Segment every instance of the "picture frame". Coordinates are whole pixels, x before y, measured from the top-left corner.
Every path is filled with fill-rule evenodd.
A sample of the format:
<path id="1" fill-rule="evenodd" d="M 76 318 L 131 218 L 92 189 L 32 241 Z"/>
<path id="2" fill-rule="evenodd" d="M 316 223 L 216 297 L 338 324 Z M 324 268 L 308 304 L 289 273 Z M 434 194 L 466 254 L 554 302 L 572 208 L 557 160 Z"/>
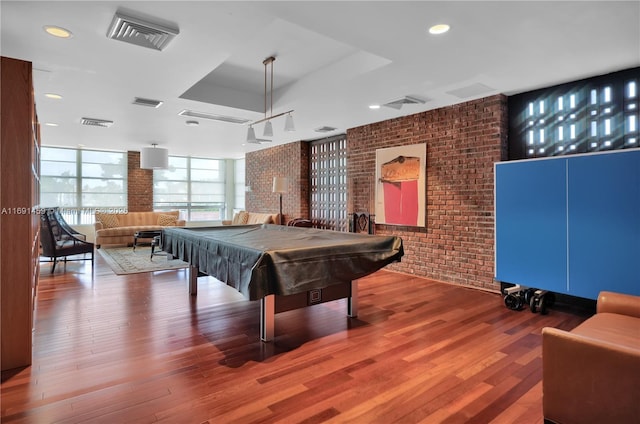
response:
<path id="1" fill-rule="evenodd" d="M 375 202 L 375 215 L 377 224 L 426 227 L 426 143 L 380 149 L 376 149 Z"/>

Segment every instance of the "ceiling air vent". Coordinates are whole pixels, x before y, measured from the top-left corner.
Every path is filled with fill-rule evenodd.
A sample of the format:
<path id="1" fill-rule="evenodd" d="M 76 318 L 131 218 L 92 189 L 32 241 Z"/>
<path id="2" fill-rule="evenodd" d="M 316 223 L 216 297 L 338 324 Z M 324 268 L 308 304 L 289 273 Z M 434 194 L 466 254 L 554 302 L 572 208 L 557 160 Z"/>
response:
<path id="1" fill-rule="evenodd" d="M 157 50 L 163 50 L 169 43 L 179 32 L 178 28 L 173 28 L 128 15 L 121 12 L 116 12 L 107 33 L 107 37 L 140 46 Z"/>
<path id="2" fill-rule="evenodd" d="M 113 125 L 114 122 L 112 121 L 100 119 L 90 118 L 83 117 L 82 119 L 81 117 L 81 124 L 83 125 L 92 126 L 103 127 L 108 128 Z"/>
<path id="3" fill-rule="evenodd" d="M 475 83 L 468 86 L 449 91 L 446 92 L 446 93 L 457 97 L 461 99 L 467 99 L 472 97 L 476 97 L 486 95 L 495 90 L 494 89 L 483 84 L 479 83 Z"/>
<path id="4" fill-rule="evenodd" d="M 338 128 L 327 126 L 323 126 L 321 127 L 317 128 L 313 131 L 317 132 L 324 133 L 335 131 Z"/>
<path id="5" fill-rule="evenodd" d="M 399 110 L 405 105 L 423 104 L 427 101 L 416 97 L 406 96 L 401 98 L 384 104 L 384 106 L 392 108 Z"/>
<path id="6" fill-rule="evenodd" d="M 252 144 L 258 144 L 271 143 L 272 141 L 273 140 L 263 139 L 257 138 L 256 141 L 247 141 L 247 143 Z"/>
<path id="7" fill-rule="evenodd" d="M 249 119 L 239 118 L 221 115 L 211 114 L 189 110 L 185 109 L 178 113 L 179 115 L 184 116 L 213 120 L 232 123 L 241 124 L 246 123 L 251 121 Z"/>
<path id="8" fill-rule="evenodd" d="M 135 97 L 133 102 L 131 102 L 135 105 L 145 106 L 150 107 L 156 108 L 160 107 L 163 103 L 163 101 L 149 99 L 143 98 Z"/>

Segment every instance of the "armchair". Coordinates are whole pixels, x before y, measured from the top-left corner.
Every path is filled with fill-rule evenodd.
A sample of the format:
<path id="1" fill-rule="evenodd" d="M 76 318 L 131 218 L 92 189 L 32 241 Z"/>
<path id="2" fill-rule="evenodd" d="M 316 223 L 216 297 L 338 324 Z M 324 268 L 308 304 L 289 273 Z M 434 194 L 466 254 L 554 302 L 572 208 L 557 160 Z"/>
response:
<path id="1" fill-rule="evenodd" d="M 547 327 L 542 330 L 543 390 L 543 410 L 545 422 L 564 424 L 612 423 L 640 423 L 640 297 L 612 292 L 600 292 L 597 302 L 597 313 L 571 331 Z"/>
<path id="2" fill-rule="evenodd" d="M 42 250 L 42 255 L 50 258 L 53 263 L 51 273 L 53 273 L 60 258 L 64 258 L 65 263 L 69 260 L 91 260 L 92 268 L 94 261 L 94 244 L 86 241 L 78 237 L 68 230 L 69 226 L 65 223 L 65 227 L 57 220 L 56 216 L 60 212 L 53 209 L 44 209 L 40 215 L 40 222 L 41 226 L 40 239 Z M 90 258 L 68 259 L 68 256 L 71 256 L 90 253 Z"/>
<path id="3" fill-rule="evenodd" d="M 54 219 L 57 221 L 61 228 L 62 228 L 68 233 L 72 235 L 76 238 L 86 241 L 86 235 L 78 232 L 68 224 L 62 215 L 58 207 L 53 208 L 47 209 L 52 211 Z"/>

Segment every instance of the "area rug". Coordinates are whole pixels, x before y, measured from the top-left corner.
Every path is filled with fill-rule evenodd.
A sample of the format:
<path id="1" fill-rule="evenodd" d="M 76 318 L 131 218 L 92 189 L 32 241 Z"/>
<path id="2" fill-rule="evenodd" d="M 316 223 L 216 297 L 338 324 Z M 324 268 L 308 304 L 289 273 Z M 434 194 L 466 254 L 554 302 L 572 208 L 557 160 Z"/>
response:
<path id="1" fill-rule="evenodd" d="M 168 260 L 167 255 L 154 255 L 152 259 L 150 258 L 151 248 L 147 246 L 138 246 L 135 251 L 130 247 L 121 247 L 109 248 L 103 247 L 97 250 L 105 260 L 112 270 L 119 275 L 178 269 L 189 267 L 189 263 L 176 259 Z"/>

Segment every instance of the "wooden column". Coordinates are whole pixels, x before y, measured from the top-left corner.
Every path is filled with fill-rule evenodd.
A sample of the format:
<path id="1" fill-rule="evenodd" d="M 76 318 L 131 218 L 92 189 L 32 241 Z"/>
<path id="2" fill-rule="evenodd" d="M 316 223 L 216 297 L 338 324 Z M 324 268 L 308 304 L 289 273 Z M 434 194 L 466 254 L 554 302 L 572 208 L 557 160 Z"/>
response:
<path id="1" fill-rule="evenodd" d="M 39 185 L 40 151 L 39 128 L 35 111 L 32 80 L 32 64 L 28 62 L 1 57 L 1 153 L 0 157 L 1 205 L 0 225 L 1 335 L 1 369 L 5 370 L 30 365 L 32 360 L 32 333 L 34 300 L 39 274 Z"/>

